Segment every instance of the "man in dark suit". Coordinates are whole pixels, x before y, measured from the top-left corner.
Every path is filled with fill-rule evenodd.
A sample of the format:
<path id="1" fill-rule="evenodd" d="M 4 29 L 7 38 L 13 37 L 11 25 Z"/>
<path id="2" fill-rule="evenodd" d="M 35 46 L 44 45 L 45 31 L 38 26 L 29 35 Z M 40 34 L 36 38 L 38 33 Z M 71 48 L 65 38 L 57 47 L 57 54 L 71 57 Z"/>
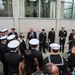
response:
<path id="1" fill-rule="evenodd" d="M 48 38 L 49 44 L 56 42 L 55 41 L 55 32 L 53 27 L 50 32 L 48 34 Z M 49 49 L 50 51 L 50 46 Z"/>
<path id="2" fill-rule="evenodd" d="M 67 35 L 67 31 L 63 29 L 65 28 L 63 26 L 62 28 L 59 32 L 59 40 L 61 47 L 60 52 L 61 50 L 64 54 L 64 48 L 65 42 Z"/>
<path id="3" fill-rule="evenodd" d="M 47 36 L 45 30 L 46 29 L 42 29 L 42 31 L 39 35 L 39 39 L 40 43 L 39 47 L 39 51 L 41 51 L 43 47 L 43 51 L 45 54 L 46 52 L 45 51 L 45 47 Z"/>
<path id="4" fill-rule="evenodd" d="M 27 35 L 27 37 L 28 41 L 34 38 L 37 38 L 36 32 L 32 30 L 34 29 L 32 28 L 30 28 L 30 30 Z M 30 43 L 29 45 L 29 49 L 31 49 Z"/>
<path id="5" fill-rule="evenodd" d="M 74 36 L 75 32 L 72 28 L 72 31 L 69 36 L 68 38 L 69 42 L 69 51 L 71 49 L 73 38 L 73 34 Z"/>
<path id="6" fill-rule="evenodd" d="M 13 27 L 12 26 L 11 31 L 8 35 L 8 36 L 13 34 L 17 36 L 15 37 L 17 40 L 18 36 L 17 32 L 15 32 L 15 27 Z"/>

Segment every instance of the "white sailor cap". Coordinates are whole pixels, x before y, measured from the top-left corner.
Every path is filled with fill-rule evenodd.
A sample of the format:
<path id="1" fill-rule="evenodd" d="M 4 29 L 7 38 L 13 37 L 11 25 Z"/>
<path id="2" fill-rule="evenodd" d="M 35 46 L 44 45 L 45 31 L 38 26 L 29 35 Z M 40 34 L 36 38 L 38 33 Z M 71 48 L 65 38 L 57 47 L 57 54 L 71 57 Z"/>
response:
<path id="1" fill-rule="evenodd" d="M 12 27 L 11 30 L 15 30 L 15 27 Z"/>
<path id="2" fill-rule="evenodd" d="M 3 31 L 2 29 L 2 32 L 8 31 L 8 29 L 6 27 Z"/>
<path id="3" fill-rule="evenodd" d="M 8 35 L 7 40 L 11 40 L 15 38 L 15 35 L 14 34 L 9 36 Z"/>
<path id="4" fill-rule="evenodd" d="M 29 44 L 34 45 L 38 45 L 39 44 L 39 40 L 37 39 L 31 39 L 29 42 Z"/>
<path id="5" fill-rule="evenodd" d="M 7 46 L 10 48 L 15 48 L 19 46 L 19 41 L 15 40 L 13 40 L 9 42 Z"/>
<path id="6" fill-rule="evenodd" d="M 59 50 L 60 49 L 60 45 L 56 43 L 51 43 L 53 44 L 50 44 L 51 49 L 55 50 Z"/>
<path id="7" fill-rule="evenodd" d="M 0 37 L 0 40 L 4 40 L 8 38 L 6 37 L 8 36 L 4 35 Z"/>

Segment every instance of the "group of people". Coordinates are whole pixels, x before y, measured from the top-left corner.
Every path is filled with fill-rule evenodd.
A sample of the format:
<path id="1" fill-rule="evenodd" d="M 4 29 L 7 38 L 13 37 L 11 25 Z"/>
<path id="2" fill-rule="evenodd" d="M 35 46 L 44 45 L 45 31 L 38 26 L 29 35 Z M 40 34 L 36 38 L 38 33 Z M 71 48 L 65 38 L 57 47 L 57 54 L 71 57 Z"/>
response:
<path id="1" fill-rule="evenodd" d="M 47 33 L 46 32 L 45 29 L 42 29 L 42 32 L 39 33 L 38 38 L 39 39 L 40 43 L 39 43 L 39 51 L 42 51 L 43 48 L 43 53 L 45 53 L 46 54 L 45 48 L 47 48 L 47 46 L 50 52 L 50 47 L 49 46 L 51 43 L 55 43 L 55 31 L 54 28 L 51 28 L 51 31 L 49 31 L 49 33 L 48 33 L 48 37 L 47 37 Z M 65 27 L 61 27 L 61 30 L 59 31 L 58 36 L 59 37 L 59 43 L 62 46 L 60 47 L 60 52 L 64 53 L 65 41 L 66 41 L 66 37 L 67 37 L 67 31 L 65 30 Z M 69 48 L 68 49 L 69 52 L 71 48 L 73 43 L 75 42 L 75 30 L 74 29 L 72 29 L 72 32 L 69 34 L 69 36 L 68 36 L 68 43 L 67 44 L 69 44 Z M 27 38 L 29 41 L 30 39 L 37 38 L 36 32 L 33 30 L 33 28 L 30 28 L 30 31 L 27 33 Z M 30 45 L 29 45 L 29 49 L 30 49 Z M 48 38 L 48 39 L 47 38 Z"/>
<path id="2" fill-rule="evenodd" d="M 3 64 L 3 69 L 4 75 L 73 75 L 72 72 L 74 69 L 75 65 L 74 61 L 75 63 L 75 44 L 74 40 L 75 38 L 75 34 L 70 34 L 69 39 L 71 36 L 72 35 L 73 36 L 72 39 L 70 39 L 72 43 L 71 44 L 70 46 L 70 42 L 69 40 L 70 50 L 71 55 L 67 58 L 67 62 L 66 59 L 64 57 L 59 54 L 59 50 L 60 51 L 64 52 L 64 46 L 67 34 L 67 31 L 63 29 L 65 28 L 63 27 L 62 26 L 62 30 L 59 31 L 59 33 L 60 45 L 56 43 L 55 42 L 55 32 L 53 28 L 52 27 L 52 31 L 49 32 L 48 37 L 49 44 L 50 56 L 49 56 L 44 59 L 43 60 L 43 56 L 41 51 L 43 48 L 43 52 L 46 53 L 45 50 L 45 45 L 47 37 L 47 35 L 44 28 L 43 30 L 42 28 L 42 32 L 39 35 L 39 39 L 38 41 L 36 33 L 31 27 L 30 30 L 27 35 L 27 37 L 29 45 L 29 49 L 26 48 L 26 41 L 25 43 L 26 38 L 24 36 L 22 32 L 19 36 L 19 38 L 17 32 L 15 32 L 15 27 L 13 27 L 12 26 L 10 34 L 9 32 L 8 34 L 8 30 L 7 28 L 2 31 L 0 31 L 0 59 Z M 37 50 L 37 46 L 39 45 L 39 50 Z M 19 49 L 21 53 L 21 54 L 18 53 Z M 69 71 L 68 69 L 69 67 Z"/>
<path id="3" fill-rule="evenodd" d="M 32 27 L 31 27 L 29 32 L 27 33 L 27 37 L 25 37 L 23 33 L 20 33 L 19 37 L 16 31 L 15 32 L 15 27 L 12 27 L 11 30 L 11 32 L 9 33 L 7 28 L 1 31 L 0 32 L 0 37 L 3 33 L 4 34 L 8 36 L 12 34 L 15 34 L 16 36 L 16 40 L 17 38 L 20 42 L 21 43 L 22 43 L 20 48 L 20 50 L 23 44 L 24 49 L 22 48 L 24 50 L 28 48 L 28 49 L 32 49 L 31 48 L 30 44 L 28 43 L 30 45 L 28 46 L 26 48 L 27 42 L 26 40 L 28 40 L 28 42 L 30 41 L 29 40 L 34 39 L 32 38 L 38 38 L 40 42 L 39 45 L 39 51 L 42 51 L 43 49 L 43 53 L 47 54 L 46 53 L 45 49 L 46 49 L 47 47 L 50 52 L 50 47 L 48 46 L 52 43 L 55 43 L 55 32 L 54 27 L 53 29 L 52 27 L 50 32 L 49 30 L 48 37 L 46 32 L 45 29 L 41 29 L 43 30 L 39 33 L 38 37 L 37 37 L 37 33 L 34 31 Z M 59 44 L 61 45 L 60 50 L 60 52 L 64 53 L 64 48 L 67 35 L 67 32 L 64 27 L 61 27 L 61 30 L 60 30 L 58 35 L 59 39 Z M 70 50 L 75 38 L 74 39 L 75 30 L 72 29 L 72 32 L 69 34 L 68 41 L 69 46 L 68 50 Z M 24 53 L 21 49 L 21 53 L 23 54 Z"/>
<path id="4" fill-rule="evenodd" d="M 47 34 L 45 30 L 46 29 L 42 29 L 42 31 L 43 32 L 39 33 L 39 39 L 40 43 L 39 46 L 39 50 L 40 52 L 43 48 L 43 52 L 46 53 L 45 48 L 46 48 L 47 40 Z M 62 28 L 59 32 L 59 40 L 61 47 L 60 51 L 63 52 L 64 52 L 64 46 L 67 35 L 67 31 L 63 29 L 65 28 L 63 26 Z M 55 42 L 55 31 L 53 27 L 50 32 L 49 30 L 48 37 L 48 43 L 50 44 Z M 28 32 L 27 39 L 29 40 L 33 38 L 37 38 L 36 32 L 32 30 L 34 29 L 30 28 L 30 32 Z M 30 45 L 29 48 L 30 50 Z M 49 49 L 50 51 L 50 46 Z"/>

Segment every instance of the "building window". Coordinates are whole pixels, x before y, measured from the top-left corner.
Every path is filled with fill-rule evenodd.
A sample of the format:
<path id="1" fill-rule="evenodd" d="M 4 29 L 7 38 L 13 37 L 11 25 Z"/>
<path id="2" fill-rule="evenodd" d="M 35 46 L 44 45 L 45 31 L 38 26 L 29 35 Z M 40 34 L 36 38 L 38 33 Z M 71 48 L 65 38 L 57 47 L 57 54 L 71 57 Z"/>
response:
<path id="1" fill-rule="evenodd" d="M 12 0 L 0 0 L 0 17 L 13 17 L 12 4 Z"/>
<path id="2" fill-rule="evenodd" d="M 19 0 L 20 6 L 20 17 L 38 17 L 39 15 L 39 0 Z"/>
<path id="3" fill-rule="evenodd" d="M 75 19 L 75 5 L 74 3 L 73 10 L 73 19 Z"/>
<path id="4" fill-rule="evenodd" d="M 66 2 L 72 2 L 74 0 L 63 0 Z"/>
<path id="5" fill-rule="evenodd" d="M 75 18 L 75 2 L 74 4 L 75 0 L 64 0 L 66 1 L 62 1 L 61 4 L 61 18 L 68 19 L 70 19 Z"/>
<path id="6" fill-rule="evenodd" d="M 25 3 L 25 17 L 38 17 L 39 15 L 39 0 L 26 0 Z"/>
<path id="7" fill-rule="evenodd" d="M 55 14 L 56 10 L 56 0 L 41 0 L 41 10 L 40 11 L 41 17 L 42 17 L 55 18 L 56 16 L 56 12 Z"/>
<path id="8" fill-rule="evenodd" d="M 55 14 L 56 10 L 56 0 L 19 0 L 19 6 L 20 14 L 19 12 L 20 17 L 40 17 L 43 18 L 41 17 L 48 18 L 56 18 L 56 12 Z"/>

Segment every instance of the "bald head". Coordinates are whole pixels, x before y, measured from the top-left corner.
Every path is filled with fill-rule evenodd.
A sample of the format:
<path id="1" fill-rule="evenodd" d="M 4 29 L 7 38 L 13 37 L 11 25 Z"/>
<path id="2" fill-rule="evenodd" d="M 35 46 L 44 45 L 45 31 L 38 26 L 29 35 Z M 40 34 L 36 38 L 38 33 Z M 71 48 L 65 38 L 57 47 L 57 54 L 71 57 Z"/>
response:
<path id="1" fill-rule="evenodd" d="M 59 74 L 59 70 L 57 66 L 51 63 L 47 63 L 44 67 L 43 70 L 44 74 L 47 75 L 58 75 Z"/>
<path id="2" fill-rule="evenodd" d="M 30 31 L 31 32 L 33 32 L 33 28 L 31 26 Z"/>
<path id="3" fill-rule="evenodd" d="M 64 30 L 65 28 L 66 27 L 61 27 L 61 30 Z"/>
<path id="4" fill-rule="evenodd" d="M 51 71 L 53 75 L 58 75 L 59 74 L 59 70 L 57 66 L 53 64 L 52 69 L 52 71 Z"/>

